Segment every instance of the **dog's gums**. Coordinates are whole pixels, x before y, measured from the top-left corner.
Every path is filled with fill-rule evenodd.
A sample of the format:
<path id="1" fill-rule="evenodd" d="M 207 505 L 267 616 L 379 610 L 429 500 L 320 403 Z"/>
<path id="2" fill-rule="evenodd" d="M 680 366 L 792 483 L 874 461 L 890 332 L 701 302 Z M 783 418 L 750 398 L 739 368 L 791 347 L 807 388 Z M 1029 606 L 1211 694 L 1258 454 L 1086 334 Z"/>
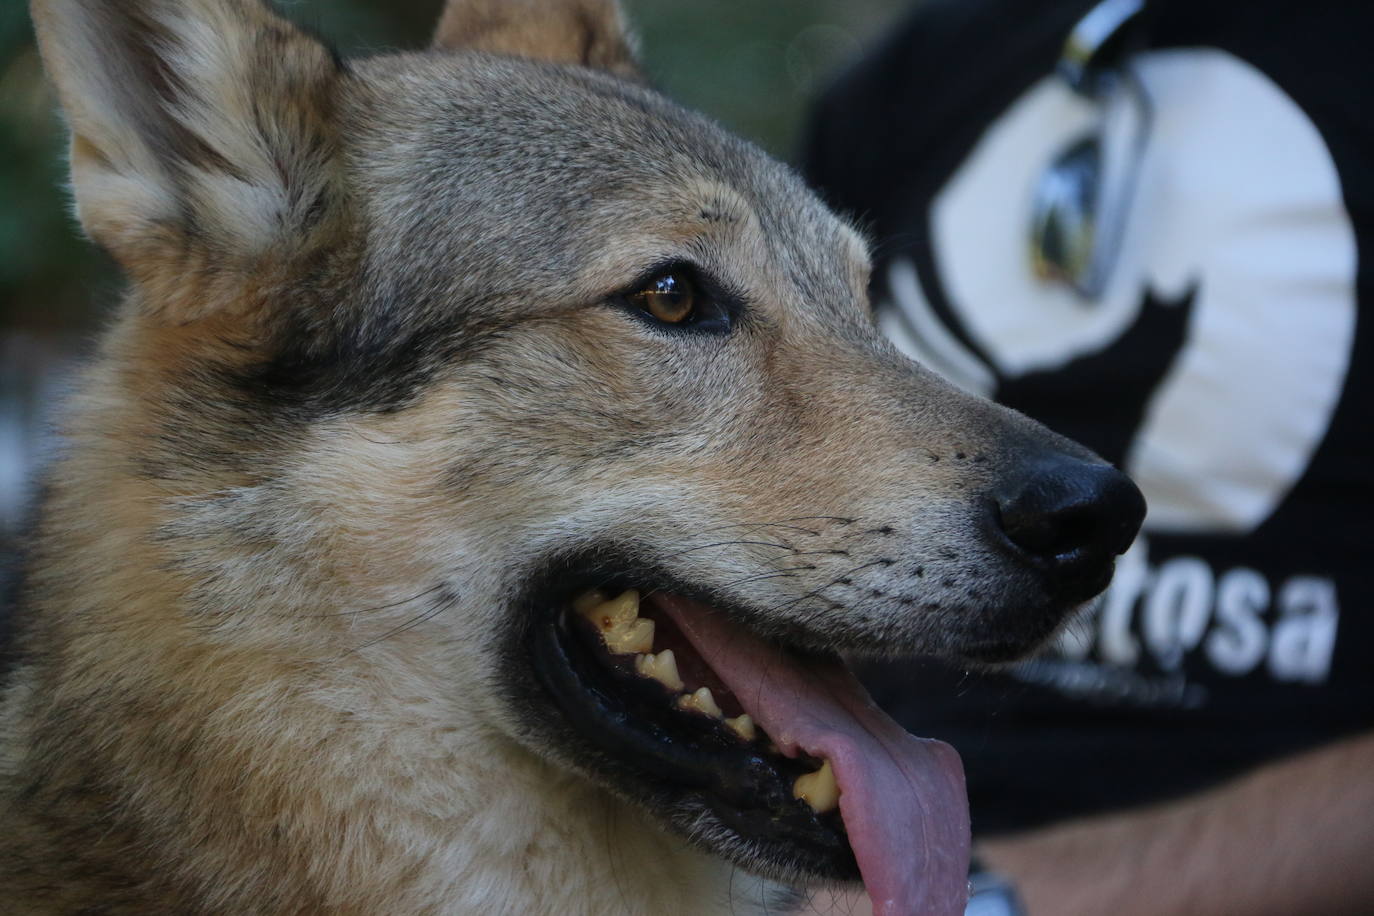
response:
<path id="1" fill-rule="evenodd" d="M 660 812 L 665 825 L 718 855 L 781 879 L 862 880 L 884 900 L 928 900 L 957 895 L 966 827 L 959 760 L 947 746 L 911 737 L 877 709 L 835 654 L 761 636 L 747 625 L 747 608 L 711 606 L 671 592 L 651 573 L 616 581 L 615 587 L 561 593 L 539 602 L 528 644 L 541 695 L 543 734 L 562 748 L 559 757 L 614 791 Z M 911 861 L 922 862 L 922 874 L 912 872 Z"/>
<path id="2" fill-rule="evenodd" d="M 743 707 L 738 697 L 711 668 L 660 605 L 661 594 L 629 589 L 584 591 L 565 601 L 533 633 L 534 670 L 559 719 L 571 728 L 584 750 L 572 759 L 633 798 L 649 794 L 698 811 L 730 833 L 740 859 L 783 872 L 821 874 L 852 881 L 859 873 L 842 821 L 833 804 L 820 811 L 798 795 L 797 783 L 822 768 L 822 760 L 791 747 L 785 755 Z M 691 819 L 670 824 L 691 835 Z M 710 846 L 719 845 L 704 835 L 693 838 Z"/>
<path id="3" fill-rule="evenodd" d="M 595 628 L 615 664 L 623 666 L 626 656 L 632 656 L 634 672 L 663 686 L 674 696 L 672 706 L 686 714 L 703 716 L 718 722 L 720 727 L 742 742 L 760 741 L 760 731 L 749 714 L 743 712 L 727 718 L 710 686 L 689 687 L 680 674 L 674 649 L 664 649 L 656 655 L 652 653 L 656 624 L 653 619 L 639 616 L 640 596 L 637 590 L 630 589 L 609 600 L 599 589 L 585 592 L 573 600 L 573 609 Z M 832 768 L 827 760 L 816 771 L 796 776 L 792 789 L 793 797 L 806 802 L 816 813 L 826 813 L 837 809 L 839 792 Z M 693 652 L 694 669 L 714 674 L 700 657 Z M 720 691 L 720 678 L 712 676 Z"/>

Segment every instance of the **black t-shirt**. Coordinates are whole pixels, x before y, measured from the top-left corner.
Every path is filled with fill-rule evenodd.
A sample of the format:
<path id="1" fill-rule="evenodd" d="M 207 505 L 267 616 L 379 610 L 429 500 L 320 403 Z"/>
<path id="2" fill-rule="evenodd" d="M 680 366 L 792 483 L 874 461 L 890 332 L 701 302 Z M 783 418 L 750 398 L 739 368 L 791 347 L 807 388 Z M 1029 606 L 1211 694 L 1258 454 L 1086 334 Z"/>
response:
<path id="1" fill-rule="evenodd" d="M 1093 447 L 1134 476 L 1152 506 L 1141 539 L 1122 561 L 1109 594 L 1047 653 L 995 675 L 953 670 L 933 661 L 868 672 L 875 695 L 912 731 L 953 742 L 966 762 L 976 832 L 997 832 L 1158 799 L 1206 786 L 1269 759 L 1374 726 L 1374 471 L 1370 443 L 1374 348 L 1368 313 L 1374 292 L 1374 69 L 1368 61 L 1373 9 L 1340 0 L 1167 0 L 1153 4 L 1145 48 L 1128 59 L 1148 98 L 1138 176 L 1124 222 L 1121 253 L 1101 296 L 1091 300 L 1036 276 L 1028 253 L 1033 199 L 1052 164 L 1093 128 L 1100 110 L 1053 73 L 1065 38 L 1093 3 L 1086 0 L 929 0 L 823 97 L 805 150 L 807 173 L 830 202 L 868 228 L 876 243 L 875 302 L 881 321 L 898 344 L 965 387 L 988 394 Z"/>

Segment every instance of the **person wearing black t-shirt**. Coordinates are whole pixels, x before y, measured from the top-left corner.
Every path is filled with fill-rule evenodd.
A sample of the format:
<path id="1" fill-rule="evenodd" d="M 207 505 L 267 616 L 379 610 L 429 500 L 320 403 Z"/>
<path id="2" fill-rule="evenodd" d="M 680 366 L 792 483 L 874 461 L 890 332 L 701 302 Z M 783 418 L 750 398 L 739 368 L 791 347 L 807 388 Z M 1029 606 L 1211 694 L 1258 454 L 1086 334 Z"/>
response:
<path id="1" fill-rule="evenodd" d="M 869 671 L 873 694 L 913 731 L 952 742 L 964 757 L 979 853 L 987 867 L 1009 878 L 1001 911 L 1041 915 L 1374 913 L 1374 565 L 1367 558 L 1374 501 L 1369 421 L 1374 409 L 1374 137 L 1374 71 L 1367 60 L 1374 10 L 1339 0 L 925 0 L 887 41 L 841 78 L 819 104 L 806 149 L 805 170 L 824 196 L 867 228 L 875 243 L 875 317 L 897 345 L 961 386 L 1007 403 L 1093 448 L 1135 477 L 1151 506 L 1142 537 L 1120 562 L 1113 588 L 1041 656 L 999 672 L 973 672 L 938 662 Z"/>

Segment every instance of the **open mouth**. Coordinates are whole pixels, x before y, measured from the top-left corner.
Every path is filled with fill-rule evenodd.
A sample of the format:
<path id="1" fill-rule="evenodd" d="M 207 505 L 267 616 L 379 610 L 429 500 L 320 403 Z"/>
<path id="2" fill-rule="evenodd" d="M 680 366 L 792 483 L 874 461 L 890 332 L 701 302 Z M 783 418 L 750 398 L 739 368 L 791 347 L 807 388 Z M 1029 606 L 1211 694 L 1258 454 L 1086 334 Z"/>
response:
<path id="1" fill-rule="evenodd" d="M 962 772 L 956 753 L 943 744 L 912 737 L 878 709 L 836 656 L 802 652 L 762 639 L 715 608 L 667 592 L 631 589 L 585 590 L 559 600 L 531 635 L 536 673 L 566 723 L 595 757 L 590 766 L 693 840 L 749 869 L 792 880 L 863 880 L 879 913 L 961 912 L 966 886 L 968 824 Z"/>

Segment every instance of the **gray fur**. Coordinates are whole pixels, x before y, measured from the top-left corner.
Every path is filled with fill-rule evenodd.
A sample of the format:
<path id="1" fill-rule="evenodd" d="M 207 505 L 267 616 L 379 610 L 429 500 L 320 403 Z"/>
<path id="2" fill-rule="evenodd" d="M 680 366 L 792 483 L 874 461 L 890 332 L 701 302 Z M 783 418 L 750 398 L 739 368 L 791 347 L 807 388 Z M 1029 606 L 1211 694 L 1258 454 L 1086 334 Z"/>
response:
<path id="1" fill-rule="evenodd" d="M 389 912 L 706 913 L 765 903 L 778 889 L 723 864 L 806 882 L 828 876 L 737 837 L 691 797 L 656 804 L 630 773 L 561 738 L 520 641 L 539 622 L 533 589 L 571 555 L 615 559 L 715 602 L 761 633 L 803 648 L 956 653 L 993 635 L 1034 645 L 1062 614 L 983 535 L 988 494 L 1030 447 L 1078 450 L 1023 418 L 957 391 L 898 355 L 870 323 L 865 244 L 784 166 L 639 84 L 615 5 L 601 0 L 520 0 L 550 15 L 513 18 L 484 0 L 455 0 L 433 50 L 344 62 L 252 0 L 33 0 L 41 47 L 73 127 L 73 182 L 83 227 L 125 266 L 131 289 L 66 417 L 67 445 L 43 508 L 21 615 L 20 660 L 0 700 L 0 895 L 26 912 Z M 624 299 L 653 269 L 687 263 L 731 297 L 736 319 L 728 335 L 657 326 Z"/>

